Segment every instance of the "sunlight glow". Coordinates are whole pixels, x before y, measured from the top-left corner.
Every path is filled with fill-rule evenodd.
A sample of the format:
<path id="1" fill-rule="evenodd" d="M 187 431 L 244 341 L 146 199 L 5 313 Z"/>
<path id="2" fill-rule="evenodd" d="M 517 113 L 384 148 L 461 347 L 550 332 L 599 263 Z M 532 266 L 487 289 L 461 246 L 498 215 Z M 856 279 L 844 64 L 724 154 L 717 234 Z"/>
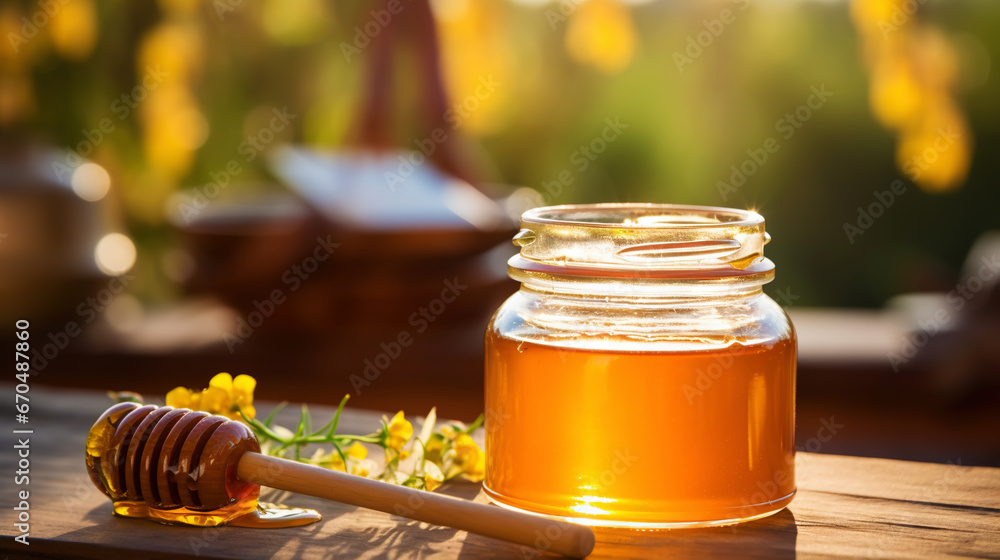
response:
<path id="1" fill-rule="evenodd" d="M 106 274 L 113 275 L 121 274 L 130 270 L 135 263 L 137 254 L 135 246 L 131 239 L 120 233 L 110 233 L 102 238 L 95 247 L 95 261 L 99 269 Z"/>
<path id="2" fill-rule="evenodd" d="M 74 192 L 82 199 L 93 202 L 100 200 L 106 195 L 110 188 L 111 180 L 110 176 L 104 168 L 97 164 L 88 162 L 81 165 L 75 169 L 71 177 L 71 186 Z"/>

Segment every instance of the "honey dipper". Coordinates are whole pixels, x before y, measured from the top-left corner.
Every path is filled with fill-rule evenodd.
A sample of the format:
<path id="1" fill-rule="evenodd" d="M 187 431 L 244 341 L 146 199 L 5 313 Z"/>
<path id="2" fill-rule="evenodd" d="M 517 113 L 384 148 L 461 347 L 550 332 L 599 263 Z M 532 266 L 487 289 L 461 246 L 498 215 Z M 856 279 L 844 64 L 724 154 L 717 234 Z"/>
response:
<path id="1" fill-rule="evenodd" d="M 203 412 L 131 403 L 114 404 L 98 419 L 88 434 L 86 464 L 94 484 L 115 502 L 116 514 L 165 520 L 179 519 L 188 524 L 215 525 L 233 521 L 256 511 L 260 485 L 314 496 L 534 547 L 571 557 L 586 557 L 592 550 L 596 539 L 589 528 L 398 485 L 394 485 L 294 461 L 260 454 L 260 447 L 252 431 L 243 423 Z"/>

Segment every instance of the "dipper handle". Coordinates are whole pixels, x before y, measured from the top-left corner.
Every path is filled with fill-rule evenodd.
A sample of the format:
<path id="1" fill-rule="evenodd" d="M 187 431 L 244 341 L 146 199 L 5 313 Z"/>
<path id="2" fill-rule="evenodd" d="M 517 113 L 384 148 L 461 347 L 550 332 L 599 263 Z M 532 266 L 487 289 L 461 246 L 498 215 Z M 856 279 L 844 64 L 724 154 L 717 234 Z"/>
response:
<path id="1" fill-rule="evenodd" d="M 398 485 L 394 485 L 298 462 L 245 451 L 240 458 L 237 467 L 237 477 L 243 481 L 331 500 L 401 516 L 437 525 L 441 525 L 556 553 L 573 558 L 582 558 L 591 554 L 596 540 L 591 529 L 584 526 L 513 511 Z"/>

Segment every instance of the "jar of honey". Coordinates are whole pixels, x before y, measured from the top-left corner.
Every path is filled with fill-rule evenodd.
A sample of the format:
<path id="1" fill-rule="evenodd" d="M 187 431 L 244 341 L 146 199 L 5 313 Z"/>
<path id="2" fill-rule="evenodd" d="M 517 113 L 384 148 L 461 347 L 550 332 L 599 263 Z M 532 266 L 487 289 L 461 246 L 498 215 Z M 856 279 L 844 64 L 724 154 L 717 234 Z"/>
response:
<path id="1" fill-rule="evenodd" d="M 520 233 L 513 239 L 521 251 L 508 262 L 509 273 L 522 287 L 499 308 L 487 329 L 485 362 L 486 452 L 485 493 L 501 506 L 593 525 L 644 528 L 692 527 L 731 524 L 767 516 L 784 508 L 795 496 L 794 453 L 796 338 L 788 316 L 761 288 L 774 277 L 774 264 L 762 255 L 768 239 L 764 220 L 757 212 L 713 207 L 648 204 L 595 204 L 538 208 L 522 214 Z"/>

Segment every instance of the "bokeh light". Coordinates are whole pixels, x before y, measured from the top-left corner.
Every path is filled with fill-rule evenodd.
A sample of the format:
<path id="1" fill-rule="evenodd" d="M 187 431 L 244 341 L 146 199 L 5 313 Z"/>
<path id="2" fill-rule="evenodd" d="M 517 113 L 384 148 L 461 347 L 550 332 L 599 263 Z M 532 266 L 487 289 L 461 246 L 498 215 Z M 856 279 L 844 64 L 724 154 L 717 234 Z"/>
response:
<path id="1" fill-rule="evenodd" d="M 131 269 L 135 263 L 137 254 L 135 245 L 129 237 L 120 233 L 111 233 L 104 236 L 95 247 L 95 261 L 99 269 L 107 275 L 116 275 L 124 273 Z"/>
<path id="2" fill-rule="evenodd" d="M 111 183 L 111 178 L 107 171 L 99 165 L 90 161 L 81 165 L 75 169 L 71 177 L 71 186 L 74 192 L 82 199 L 93 202 L 100 200 L 108 193 Z"/>
<path id="3" fill-rule="evenodd" d="M 569 53 L 577 62 L 593 66 L 606 73 L 622 72 L 630 63 L 635 52 L 636 35 L 631 15 L 627 7 L 618 0 L 588 0 L 577 9 L 569 21 L 566 33 L 566 46 Z"/>
<path id="4" fill-rule="evenodd" d="M 51 37 L 53 46 L 61 55 L 71 59 L 83 59 L 90 55 L 96 43 L 98 34 L 96 9 L 93 0 L 62 0 L 52 12 L 51 27 Z"/>

